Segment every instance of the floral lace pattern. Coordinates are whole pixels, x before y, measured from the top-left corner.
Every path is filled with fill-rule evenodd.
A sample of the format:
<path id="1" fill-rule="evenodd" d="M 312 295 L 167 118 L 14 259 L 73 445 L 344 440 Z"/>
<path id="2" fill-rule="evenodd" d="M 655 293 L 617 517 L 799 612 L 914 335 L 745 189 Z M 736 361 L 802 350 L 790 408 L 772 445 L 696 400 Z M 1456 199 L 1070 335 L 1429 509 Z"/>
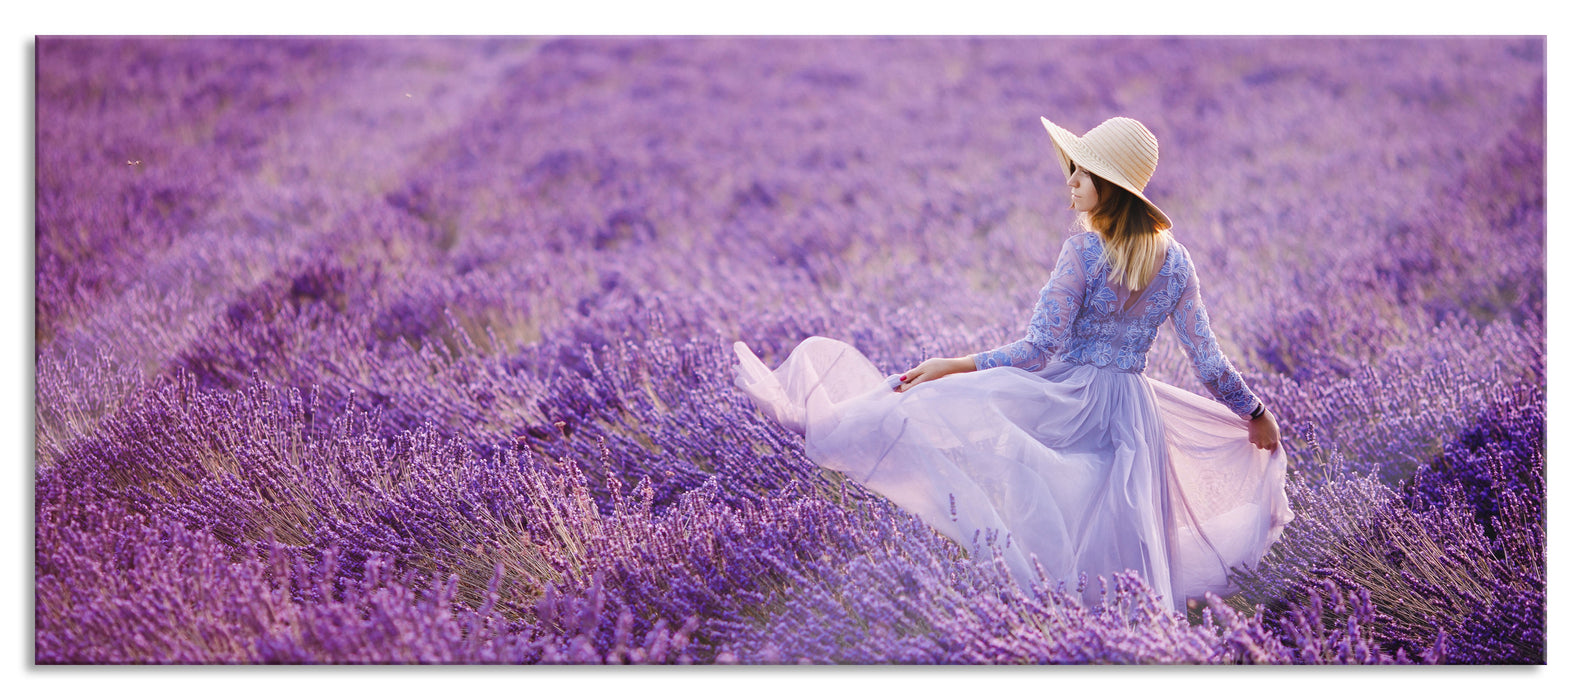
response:
<path id="1" fill-rule="evenodd" d="M 1130 308 L 1124 308 L 1117 290 L 1106 281 L 1109 271 L 1098 235 L 1090 232 L 1066 240 L 1050 278 L 1041 291 L 1025 338 L 973 357 L 978 370 L 1008 365 L 1037 373 L 1053 359 L 1135 373 L 1145 370 L 1149 351 L 1165 318 L 1170 318 L 1186 352 L 1196 368 L 1198 377 L 1216 400 L 1245 418 L 1260 404 L 1221 350 L 1213 332 L 1199 292 L 1199 281 L 1187 250 L 1176 241 L 1168 248 L 1162 268 Z"/>

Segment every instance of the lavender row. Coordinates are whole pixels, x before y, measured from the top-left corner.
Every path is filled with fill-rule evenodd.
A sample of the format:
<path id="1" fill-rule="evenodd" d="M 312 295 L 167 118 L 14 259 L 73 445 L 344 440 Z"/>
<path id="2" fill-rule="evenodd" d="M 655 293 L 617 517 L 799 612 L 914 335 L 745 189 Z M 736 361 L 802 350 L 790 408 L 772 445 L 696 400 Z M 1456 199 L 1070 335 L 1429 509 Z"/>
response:
<path id="1" fill-rule="evenodd" d="M 508 592 L 501 609 L 528 610 L 551 587 L 585 592 L 602 567 L 630 586 L 628 604 L 672 614 L 709 610 L 737 643 L 754 638 L 778 650 L 800 637 L 777 624 L 757 630 L 756 615 L 724 614 L 753 600 L 806 610 L 798 617 L 818 624 L 800 629 L 826 641 L 801 654 L 823 662 L 877 661 L 903 647 L 873 646 L 872 621 L 899 615 L 886 593 L 972 577 L 967 561 L 941 538 L 894 509 L 853 513 L 850 505 L 872 500 L 838 483 L 803 491 L 808 502 L 789 508 L 782 494 L 743 499 L 740 479 L 711 478 L 664 509 L 665 527 L 653 526 L 656 488 L 647 473 L 631 487 L 621 481 L 665 462 L 612 452 L 600 443 L 602 484 L 592 489 L 566 460 L 556 469 L 514 448 L 486 458 L 431 426 L 381 438 L 378 413 L 323 407 L 317 399 L 253 384 L 244 393 L 202 389 L 190 378 L 161 386 L 140 409 L 109 425 L 103 443 L 82 446 L 38 484 L 40 551 L 87 552 L 62 569 L 91 565 L 101 548 L 51 544 L 45 535 L 105 529 L 81 518 L 108 502 L 207 533 L 232 549 L 229 558 L 247 557 L 249 543 L 267 539 L 312 551 L 335 549 L 354 564 L 383 557 L 408 574 L 458 576 L 463 601 Z M 1541 660 L 1543 584 L 1543 405 L 1540 395 L 1503 395 L 1502 409 L 1445 449 L 1445 457 L 1423 467 L 1404 495 L 1372 475 L 1348 478 L 1345 466 L 1322 465 L 1331 480 L 1317 485 L 1298 475 L 1292 489 L 1299 518 L 1255 579 L 1242 582 L 1250 597 L 1278 610 L 1311 586 L 1340 582 L 1359 592 L 1373 591 L 1397 653 L 1429 653 L 1442 631 L 1455 635 L 1458 621 L 1518 614 L 1520 626 L 1491 628 L 1465 643 L 1510 646 L 1501 654 L 1450 656 L 1466 662 Z M 736 556 L 754 562 L 724 590 L 688 590 L 671 610 L 661 607 L 688 574 L 715 577 Z M 824 526 L 815 539 L 800 525 L 786 539 L 748 537 L 746 531 L 788 518 L 786 510 Z M 833 643 L 827 611 L 852 608 L 850 595 L 867 601 L 850 619 L 855 628 Z M 927 645 L 896 658 L 939 662 L 960 649 Z M 819 556 L 814 573 L 796 571 L 812 541 L 838 542 Z M 955 615 L 961 601 L 929 596 L 923 613 Z M 928 633 L 902 646 L 943 643 L 938 621 L 909 630 Z M 686 554 L 694 568 L 641 556 L 653 551 Z M 881 568 L 856 578 L 851 562 L 876 561 Z M 828 588 L 819 580 L 843 582 L 833 600 L 811 595 Z M 496 566 L 513 575 L 505 587 L 489 581 Z M 764 590 L 785 577 L 795 595 Z M 1448 553 L 1463 557 L 1454 569 L 1437 563 Z M 1513 629 L 1524 635 L 1517 643 L 1498 640 Z M 979 581 L 979 594 L 1007 592 Z M 759 658 L 727 645 L 731 658 Z M 864 528 L 851 521 L 859 514 L 872 521 Z M 802 485 L 822 482 L 809 470 Z M 617 530 L 600 511 L 619 516 Z M 42 513 L 75 515 L 55 521 Z M 752 451 L 776 445 L 766 438 Z"/>
<path id="2" fill-rule="evenodd" d="M 202 500 L 249 514 L 262 530 L 246 542 L 227 542 L 226 514 L 195 512 L 119 473 L 52 474 L 42 499 L 36 603 L 40 620 L 39 659 L 46 662 L 516 663 L 520 662 L 917 663 L 1234 663 L 1408 662 L 1458 659 L 1444 632 L 1419 649 L 1381 642 L 1391 630 L 1364 587 L 1345 595 L 1332 579 L 1305 587 L 1271 629 L 1262 610 L 1244 614 L 1212 598 L 1200 623 L 1164 612 L 1158 599 L 1132 575 L 1091 583 L 1105 590 L 1100 606 L 1085 606 L 1060 585 L 1024 595 L 994 558 L 982 564 L 894 507 L 853 491 L 828 499 L 783 496 L 737 508 L 723 502 L 712 483 L 658 512 L 646 481 L 630 491 L 608 476 L 609 512 L 601 512 L 582 472 L 570 463 L 546 464 L 525 453 L 485 460 L 422 430 L 397 448 L 366 442 L 360 448 L 382 454 L 355 483 L 386 485 L 355 500 L 335 491 L 339 479 L 307 463 L 293 484 L 216 464 L 194 487 L 214 486 Z M 352 449 L 347 426 L 367 417 L 338 416 L 322 432 L 309 429 L 312 401 L 255 388 L 239 411 L 275 426 L 254 431 L 278 439 L 295 431 L 305 452 Z M 240 480 L 264 495 L 291 487 L 301 495 L 293 512 L 236 496 Z M 423 520 L 385 521 L 389 511 L 456 514 L 444 527 L 425 528 Z M 404 562 L 410 552 L 446 556 Z"/>

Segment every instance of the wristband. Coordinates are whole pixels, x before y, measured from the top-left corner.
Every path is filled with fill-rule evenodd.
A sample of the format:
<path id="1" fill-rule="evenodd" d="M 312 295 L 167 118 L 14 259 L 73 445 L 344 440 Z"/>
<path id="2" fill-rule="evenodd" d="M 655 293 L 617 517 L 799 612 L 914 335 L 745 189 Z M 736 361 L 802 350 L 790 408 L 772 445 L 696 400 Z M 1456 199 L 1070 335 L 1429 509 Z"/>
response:
<path id="1" fill-rule="evenodd" d="M 1255 420 L 1261 416 L 1265 413 L 1265 406 L 1260 403 L 1249 416 L 1249 420 Z"/>

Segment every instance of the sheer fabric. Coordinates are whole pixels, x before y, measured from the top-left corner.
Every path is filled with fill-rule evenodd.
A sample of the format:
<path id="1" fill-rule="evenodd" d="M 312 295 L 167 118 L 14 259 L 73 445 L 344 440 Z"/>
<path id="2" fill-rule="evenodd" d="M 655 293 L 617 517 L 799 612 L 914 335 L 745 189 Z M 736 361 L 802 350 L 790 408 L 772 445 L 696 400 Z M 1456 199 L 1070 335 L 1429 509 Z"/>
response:
<path id="1" fill-rule="evenodd" d="M 1026 338 L 974 357 L 980 371 L 953 375 L 895 394 L 877 368 L 854 347 L 831 338 L 809 337 L 772 372 L 743 342 L 734 344 L 740 362 L 736 382 L 765 414 L 805 437 L 808 458 L 885 496 L 967 548 L 994 540 L 1015 578 L 1025 586 L 1033 581 L 1035 558 L 1053 581 L 1137 570 L 1171 606 L 1209 590 L 1226 595 L 1229 569 L 1256 563 L 1292 517 L 1283 489 L 1286 461 L 1283 450 L 1261 451 L 1247 442 L 1247 415 L 1258 401 L 1226 360 L 1209 329 L 1190 259 L 1178 242 L 1171 245 L 1158 275 L 1128 309 L 1110 284 L 1095 234 L 1069 238 L 1040 297 Z M 1172 318 L 1205 384 L 1220 403 L 1142 376 L 1147 351 L 1165 317 Z"/>
<path id="2" fill-rule="evenodd" d="M 1036 372 L 1053 359 L 1139 373 L 1146 368 L 1147 354 L 1163 321 L 1169 316 L 1203 383 L 1213 396 L 1240 416 L 1247 416 L 1260 404 L 1219 348 L 1200 295 L 1198 278 L 1187 250 L 1176 241 L 1167 248 L 1163 266 L 1130 306 L 1123 307 L 1120 300 L 1127 291 L 1107 282 L 1109 268 L 1103 260 L 1102 243 L 1097 234 L 1089 232 L 1066 240 L 1049 281 L 1041 291 L 1026 338 L 973 357 L 978 369 L 1008 365 Z"/>

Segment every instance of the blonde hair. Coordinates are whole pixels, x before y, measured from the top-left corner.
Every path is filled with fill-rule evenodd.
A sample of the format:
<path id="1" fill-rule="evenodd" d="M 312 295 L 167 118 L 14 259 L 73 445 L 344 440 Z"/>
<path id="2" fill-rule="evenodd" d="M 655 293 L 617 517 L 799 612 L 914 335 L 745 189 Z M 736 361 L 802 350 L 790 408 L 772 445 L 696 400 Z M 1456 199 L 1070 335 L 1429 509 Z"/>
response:
<path id="1" fill-rule="evenodd" d="M 1100 235 L 1103 244 L 1104 258 L 1110 268 L 1108 279 L 1132 291 L 1141 290 L 1152 278 L 1154 262 L 1173 240 L 1170 231 L 1164 222 L 1155 216 L 1149 206 L 1132 193 L 1089 172 L 1098 196 L 1098 204 L 1090 211 L 1079 214 L 1079 221 Z"/>

